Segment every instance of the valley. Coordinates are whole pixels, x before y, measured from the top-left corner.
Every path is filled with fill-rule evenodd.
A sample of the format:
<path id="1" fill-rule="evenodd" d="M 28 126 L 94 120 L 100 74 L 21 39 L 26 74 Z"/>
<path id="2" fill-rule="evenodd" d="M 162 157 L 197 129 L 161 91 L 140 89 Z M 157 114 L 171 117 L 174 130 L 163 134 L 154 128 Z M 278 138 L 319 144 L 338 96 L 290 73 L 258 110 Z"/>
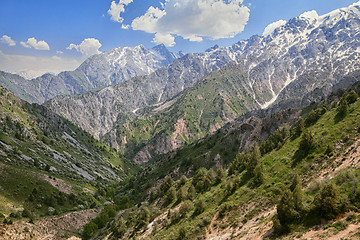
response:
<path id="1" fill-rule="evenodd" d="M 141 239 L 360 239 L 360 1 L 351 5 L 319 16 L 316 12 L 307 12 L 283 22 L 262 36 L 256 35 L 226 47 L 214 46 L 203 52 L 194 53 L 170 52 L 163 43 L 149 49 L 142 45 L 127 47 L 116 47 L 104 52 L 98 50 L 102 44 L 74 70 L 56 74 L 47 73 L 33 80 L 0 70 L 0 239 L 90 239 L 94 240 Z M 85 51 L 81 45 L 70 44 L 67 50 Z M 33 41 L 19 43 L 26 48 L 31 48 Z M 195 35 L 188 38 L 190 42 L 200 40 Z M 124 25 L 120 28 L 125 30 L 135 26 Z M 157 32 L 155 39 L 166 37 Z M 130 4 L 119 2 L 123 8 Z"/>

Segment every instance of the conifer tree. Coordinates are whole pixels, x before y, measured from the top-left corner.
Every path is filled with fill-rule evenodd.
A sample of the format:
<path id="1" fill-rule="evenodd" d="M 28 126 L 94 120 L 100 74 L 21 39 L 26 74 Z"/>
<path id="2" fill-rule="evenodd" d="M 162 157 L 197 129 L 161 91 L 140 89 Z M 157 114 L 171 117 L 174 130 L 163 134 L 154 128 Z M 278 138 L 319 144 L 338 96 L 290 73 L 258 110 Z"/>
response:
<path id="1" fill-rule="evenodd" d="M 297 137 L 301 135 L 305 128 L 305 126 L 304 121 L 302 117 L 300 117 L 294 129 L 294 136 Z"/>
<path id="2" fill-rule="evenodd" d="M 312 204 L 312 209 L 313 213 L 318 214 L 325 218 L 329 219 L 333 219 L 336 215 L 340 213 L 341 201 L 340 195 L 339 192 L 336 187 L 333 183 L 328 183 L 330 184 L 327 184 L 322 188 L 320 192 L 315 198 Z"/>
<path id="3" fill-rule="evenodd" d="M 248 173 L 251 177 L 255 176 L 255 170 L 259 164 L 260 159 L 261 155 L 259 147 L 256 141 L 252 149 L 251 156 L 248 163 L 247 168 Z"/>
<path id="4" fill-rule="evenodd" d="M 340 102 L 336 110 L 337 110 L 337 112 L 338 116 L 343 117 L 347 114 L 348 108 L 348 104 L 344 97 L 342 98 L 341 98 Z"/>
<path id="5" fill-rule="evenodd" d="M 313 148 L 315 144 L 315 141 L 313 136 L 310 130 L 305 130 L 301 136 L 301 140 L 299 145 L 299 149 L 306 152 L 309 152 L 311 148 Z"/>

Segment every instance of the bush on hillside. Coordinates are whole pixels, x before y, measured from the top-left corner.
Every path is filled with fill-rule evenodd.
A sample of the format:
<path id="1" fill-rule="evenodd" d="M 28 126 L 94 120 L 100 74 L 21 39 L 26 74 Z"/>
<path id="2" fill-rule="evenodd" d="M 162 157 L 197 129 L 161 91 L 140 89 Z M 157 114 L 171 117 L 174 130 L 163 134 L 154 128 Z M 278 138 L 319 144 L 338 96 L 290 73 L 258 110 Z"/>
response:
<path id="1" fill-rule="evenodd" d="M 315 142 L 314 137 L 310 130 L 305 130 L 301 136 L 301 139 L 299 145 L 299 150 L 303 151 L 307 153 L 308 152 L 315 146 Z"/>
<path id="2" fill-rule="evenodd" d="M 83 240 L 87 240 L 91 238 L 98 228 L 98 226 L 93 222 L 89 222 L 91 223 L 86 224 L 83 229 L 82 238 Z"/>
<path id="3" fill-rule="evenodd" d="M 358 96 L 354 90 L 351 90 L 347 96 L 346 95 L 346 100 L 348 104 L 351 104 L 356 102 L 358 98 Z"/>
<path id="4" fill-rule="evenodd" d="M 183 202 L 179 210 L 179 214 L 182 216 L 184 216 L 193 208 L 193 204 L 192 201 L 188 200 L 187 200 Z"/>
<path id="5" fill-rule="evenodd" d="M 332 219 L 338 214 L 341 212 L 341 199 L 340 194 L 337 188 L 333 183 L 329 183 L 324 186 L 321 190 L 315 197 L 313 203 L 312 201 L 311 213 L 318 215 L 327 219 Z"/>
<path id="6" fill-rule="evenodd" d="M 119 238 L 123 237 L 126 232 L 127 228 L 125 220 L 124 221 L 123 217 L 120 217 L 118 220 L 114 221 L 114 222 L 111 229 L 112 229 L 113 235 L 118 238 Z"/>

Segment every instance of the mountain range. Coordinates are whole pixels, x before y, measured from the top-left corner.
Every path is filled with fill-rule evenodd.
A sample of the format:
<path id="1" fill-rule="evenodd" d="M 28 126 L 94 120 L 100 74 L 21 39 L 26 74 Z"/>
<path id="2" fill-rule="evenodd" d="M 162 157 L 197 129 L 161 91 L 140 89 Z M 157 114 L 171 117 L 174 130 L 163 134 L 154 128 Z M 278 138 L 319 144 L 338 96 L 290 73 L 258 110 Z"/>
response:
<path id="1" fill-rule="evenodd" d="M 329 93 L 341 79 L 359 69 L 360 42 L 359 37 L 360 23 L 359 19 L 360 13 L 358 4 L 316 17 L 309 17 L 305 15 L 291 19 L 284 25 L 279 27 L 267 36 L 254 36 L 247 40 L 241 41 L 229 47 L 214 47 L 203 53 L 189 54 L 177 59 L 168 66 L 157 70 L 149 75 L 134 78 L 121 84 L 104 88 L 99 91 L 77 96 L 60 96 L 45 103 L 50 109 L 72 121 L 97 138 L 102 139 L 117 149 L 123 149 L 134 142 L 138 152 L 149 140 L 148 134 L 141 136 L 134 132 L 132 125 L 142 122 L 150 122 L 150 125 L 145 127 L 150 135 L 165 131 L 166 136 L 161 138 L 159 147 L 156 147 L 156 152 L 165 152 L 202 137 L 208 132 L 212 132 L 250 110 L 263 109 L 276 106 L 280 109 L 292 106 L 304 106 Z M 172 118 L 159 116 L 166 114 L 164 109 L 168 109 L 173 105 L 174 110 L 184 108 L 184 113 L 177 112 L 177 116 Z M 191 110 L 186 108 L 186 96 L 193 96 Z M 223 107 L 214 111 L 209 105 L 214 106 L 214 101 L 218 101 Z M 149 156 L 148 149 L 139 153 L 143 156 Z M 211 122 L 202 119 L 207 116 L 211 116 Z M 157 120 L 167 122 L 167 124 L 159 124 Z M 205 106 L 199 102 L 206 102 Z M 190 125 L 199 125 L 194 128 Z"/>
<path id="2" fill-rule="evenodd" d="M 120 83 L 130 79 L 136 76 L 146 75 L 151 73 L 157 69 L 168 65 L 175 59 L 183 54 L 182 53 L 176 54 L 169 52 L 164 45 L 158 45 L 151 49 L 148 49 L 141 45 L 134 47 L 119 47 L 103 53 L 91 56 L 82 63 L 76 70 L 72 71 L 61 72 L 57 75 L 49 74 L 45 74 L 37 78 L 30 80 L 25 79 L 17 75 L 5 73 L 0 71 L 0 84 L 5 87 L 14 92 L 16 96 L 20 97 L 31 103 L 42 103 L 59 95 L 71 95 L 84 93 L 104 87 Z"/>
<path id="3" fill-rule="evenodd" d="M 147 50 L 144 46 L 116 48 L 89 58 L 76 70 L 53 75 L 47 74 L 29 81 L 15 74 L 0 72 L 0 108 L 0 239 L 66 239 L 75 236 L 85 239 L 263 239 L 343 238 L 358 239 L 360 235 L 360 99 L 360 2 L 321 16 L 309 12 L 291 19 L 264 36 L 254 36 L 228 47 L 215 46 L 202 53 L 173 54 L 163 44 Z"/>

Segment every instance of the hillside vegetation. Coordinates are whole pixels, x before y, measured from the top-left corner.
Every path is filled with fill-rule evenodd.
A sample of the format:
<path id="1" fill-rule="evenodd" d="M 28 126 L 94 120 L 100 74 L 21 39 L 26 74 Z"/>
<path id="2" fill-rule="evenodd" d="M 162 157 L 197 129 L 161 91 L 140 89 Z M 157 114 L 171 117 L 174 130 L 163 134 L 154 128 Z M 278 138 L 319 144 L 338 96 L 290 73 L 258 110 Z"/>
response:
<path id="1" fill-rule="evenodd" d="M 234 70 L 236 66 L 231 65 L 222 70 L 211 73 L 205 79 L 164 105 L 141 110 L 145 116 L 126 123 L 119 123 L 115 128 L 102 138 L 102 141 L 121 149 L 119 150 L 137 162 L 145 162 L 150 160 L 160 154 L 166 153 L 187 144 L 189 144 L 214 132 L 218 129 L 242 115 L 252 110 L 257 109 L 257 104 L 252 97 L 249 89 L 244 88 L 245 83 L 245 77 Z"/>
<path id="2" fill-rule="evenodd" d="M 27 218 L 34 222 L 38 217 L 56 215 L 66 212 L 98 207 L 106 201 L 108 185 L 122 180 L 136 170 L 135 166 L 129 163 L 114 150 L 96 140 L 87 133 L 45 108 L 36 104 L 30 104 L 17 98 L 8 90 L 0 87 L 0 120 L 1 124 L 0 143 L 0 214 L 5 223 L 11 223 L 17 219 Z"/>
<path id="3" fill-rule="evenodd" d="M 337 232 L 326 232 L 334 235 L 350 224 L 360 224 L 357 215 L 360 192 L 359 187 L 360 174 L 359 170 L 360 104 L 354 91 L 350 91 L 343 94 L 340 90 L 327 101 L 302 110 L 303 117 L 298 117 L 293 125 L 282 124 L 267 140 L 256 142 L 237 154 L 230 160 L 219 153 L 221 161 L 207 161 L 207 155 L 214 155 L 213 151 L 225 152 L 240 146 L 235 129 L 228 128 L 227 137 L 231 136 L 235 140 L 227 142 L 226 149 L 217 149 L 216 141 L 223 141 L 221 130 L 199 142 L 166 156 L 161 161 L 162 174 L 158 175 L 160 166 L 151 165 L 127 184 L 119 187 L 118 197 L 124 200 L 124 194 L 131 194 L 130 189 L 136 189 L 137 184 L 143 183 L 148 192 L 148 197 L 139 205 L 121 212 L 100 231 L 92 232 L 94 238 L 99 238 L 112 231 L 110 238 L 136 239 L 209 239 L 213 237 L 229 239 L 254 239 L 262 237 L 277 238 L 300 236 L 312 226 L 325 222 L 330 223 L 322 228 L 337 229 Z M 332 221 L 338 214 L 354 211 L 342 222 Z M 358 236 L 359 232 L 354 231 L 351 235 Z M 150 183 L 155 179 L 159 179 L 155 184 Z"/>

